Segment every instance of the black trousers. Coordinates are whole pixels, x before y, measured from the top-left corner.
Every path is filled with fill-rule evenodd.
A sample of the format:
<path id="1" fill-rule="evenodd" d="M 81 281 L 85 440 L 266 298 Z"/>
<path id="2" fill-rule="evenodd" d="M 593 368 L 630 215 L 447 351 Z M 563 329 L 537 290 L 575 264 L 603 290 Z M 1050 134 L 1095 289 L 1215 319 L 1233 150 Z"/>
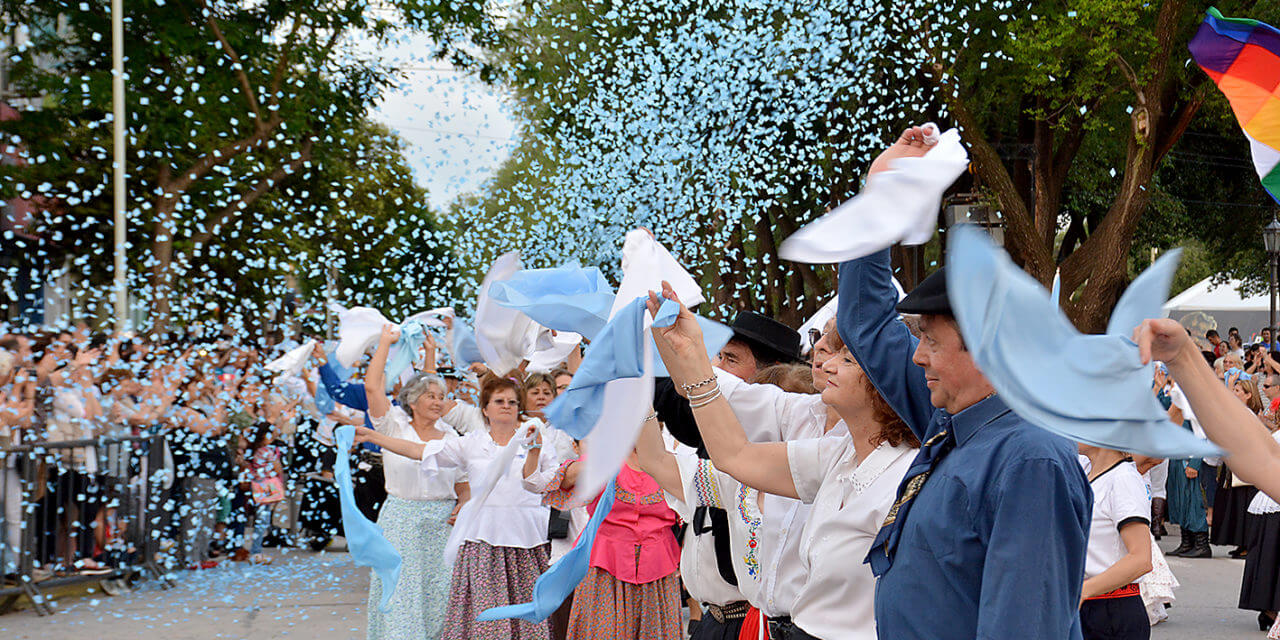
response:
<path id="1" fill-rule="evenodd" d="M 1080 616 L 1084 640 L 1149 640 L 1151 628 L 1141 596 L 1136 595 L 1124 597 L 1084 601 L 1080 609 Z"/>
<path id="2" fill-rule="evenodd" d="M 703 616 L 689 640 L 737 640 L 743 624 L 744 619 L 727 620 L 722 623 L 718 621 L 704 608 Z"/>

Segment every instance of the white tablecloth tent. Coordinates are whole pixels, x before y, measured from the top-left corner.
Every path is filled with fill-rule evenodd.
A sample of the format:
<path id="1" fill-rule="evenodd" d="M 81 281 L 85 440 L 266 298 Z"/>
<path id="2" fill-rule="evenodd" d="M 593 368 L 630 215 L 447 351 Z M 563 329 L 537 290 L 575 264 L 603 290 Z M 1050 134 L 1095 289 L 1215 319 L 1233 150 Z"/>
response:
<path id="1" fill-rule="evenodd" d="M 1189 329 L 1194 337 L 1203 342 L 1204 333 L 1210 329 L 1216 329 L 1225 340 L 1229 328 L 1237 327 L 1246 344 L 1257 340 L 1259 332 L 1269 321 L 1269 294 L 1265 291 L 1255 295 L 1245 295 L 1240 292 L 1241 280 L 1230 280 L 1215 285 L 1211 277 L 1199 282 L 1170 299 L 1163 307 L 1169 318 L 1177 320 Z"/>

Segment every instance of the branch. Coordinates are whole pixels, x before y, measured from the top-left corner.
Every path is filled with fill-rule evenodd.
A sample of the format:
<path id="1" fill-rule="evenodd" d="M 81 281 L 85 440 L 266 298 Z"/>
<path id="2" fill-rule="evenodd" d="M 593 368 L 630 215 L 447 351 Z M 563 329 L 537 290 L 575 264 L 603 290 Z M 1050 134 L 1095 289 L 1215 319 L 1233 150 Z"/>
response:
<path id="1" fill-rule="evenodd" d="M 311 159 L 312 142 L 309 138 L 303 144 L 299 152 L 299 157 L 286 164 L 279 166 L 268 176 L 259 181 L 251 190 L 241 195 L 237 200 L 220 211 L 204 225 L 205 231 L 192 236 L 192 249 L 202 246 L 212 238 L 217 229 L 234 216 L 245 209 L 263 195 L 270 191 L 277 183 L 296 170 L 305 162 Z"/>
<path id="2" fill-rule="evenodd" d="M 1212 92 L 1212 85 L 1202 82 L 1192 97 L 1177 110 L 1170 118 L 1173 124 L 1168 129 L 1167 135 L 1163 135 L 1156 148 L 1155 159 L 1157 163 L 1172 149 L 1181 138 L 1191 123 L 1199 109 L 1204 103 Z"/>
<path id="3" fill-rule="evenodd" d="M 206 22 L 210 27 L 225 52 L 233 63 L 232 69 L 241 85 L 250 109 L 256 121 L 261 124 L 263 120 L 256 97 L 239 56 L 224 35 L 213 16 L 213 12 L 209 8 L 207 2 L 202 0 L 201 4 L 204 10 Z"/>
<path id="4" fill-rule="evenodd" d="M 300 14 L 295 20 L 282 50 L 280 58 L 273 72 L 272 76 L 270 93 L 268 97 L 270 105 L 274 105 L 278 103 L 279 90 L 284 76 L 284 72 L 288 65 L 289 58 L 296 43 L 296 37 L 302 22 L 302 15 Z"/>
<path id="5" fill-rule="evenodd" d="M 258 130 L 251 136 L 229 144 L 204 155 L 184 171 L 164 191 L 162 199 L 174 199 L 198 179 L 204 176 L 209 170 L 242 153 L 252 150 L 261 145 L 282 121 L 278 117 L 259 125 Z"/>

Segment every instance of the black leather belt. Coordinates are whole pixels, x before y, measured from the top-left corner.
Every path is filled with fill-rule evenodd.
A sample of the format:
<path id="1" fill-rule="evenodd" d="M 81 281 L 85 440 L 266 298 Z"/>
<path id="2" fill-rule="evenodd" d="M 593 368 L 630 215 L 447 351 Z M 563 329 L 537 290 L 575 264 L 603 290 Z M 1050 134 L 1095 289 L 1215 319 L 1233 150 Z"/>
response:
<path id="1" fill-rule="evenodd" d="M 749 606 L 745 600 L 724 605 L 704 604 L 704 608 L 717 622 L 722 624 L 731 620 L 745 619 Z"/>

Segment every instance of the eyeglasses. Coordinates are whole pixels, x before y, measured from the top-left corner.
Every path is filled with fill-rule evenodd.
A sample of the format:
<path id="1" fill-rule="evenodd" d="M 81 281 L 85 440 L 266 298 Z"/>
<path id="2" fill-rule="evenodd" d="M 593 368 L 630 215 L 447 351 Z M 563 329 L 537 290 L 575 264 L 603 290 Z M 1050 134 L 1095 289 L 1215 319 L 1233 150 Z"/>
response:
<path id="1" fill-rule="evenodd" d="M 814 347 L 820 339 L 822 334 L 820 330 L 816 328 L 810 328 L 808 331 L 808 336 L 810 343 L 810 347 Z"/>

